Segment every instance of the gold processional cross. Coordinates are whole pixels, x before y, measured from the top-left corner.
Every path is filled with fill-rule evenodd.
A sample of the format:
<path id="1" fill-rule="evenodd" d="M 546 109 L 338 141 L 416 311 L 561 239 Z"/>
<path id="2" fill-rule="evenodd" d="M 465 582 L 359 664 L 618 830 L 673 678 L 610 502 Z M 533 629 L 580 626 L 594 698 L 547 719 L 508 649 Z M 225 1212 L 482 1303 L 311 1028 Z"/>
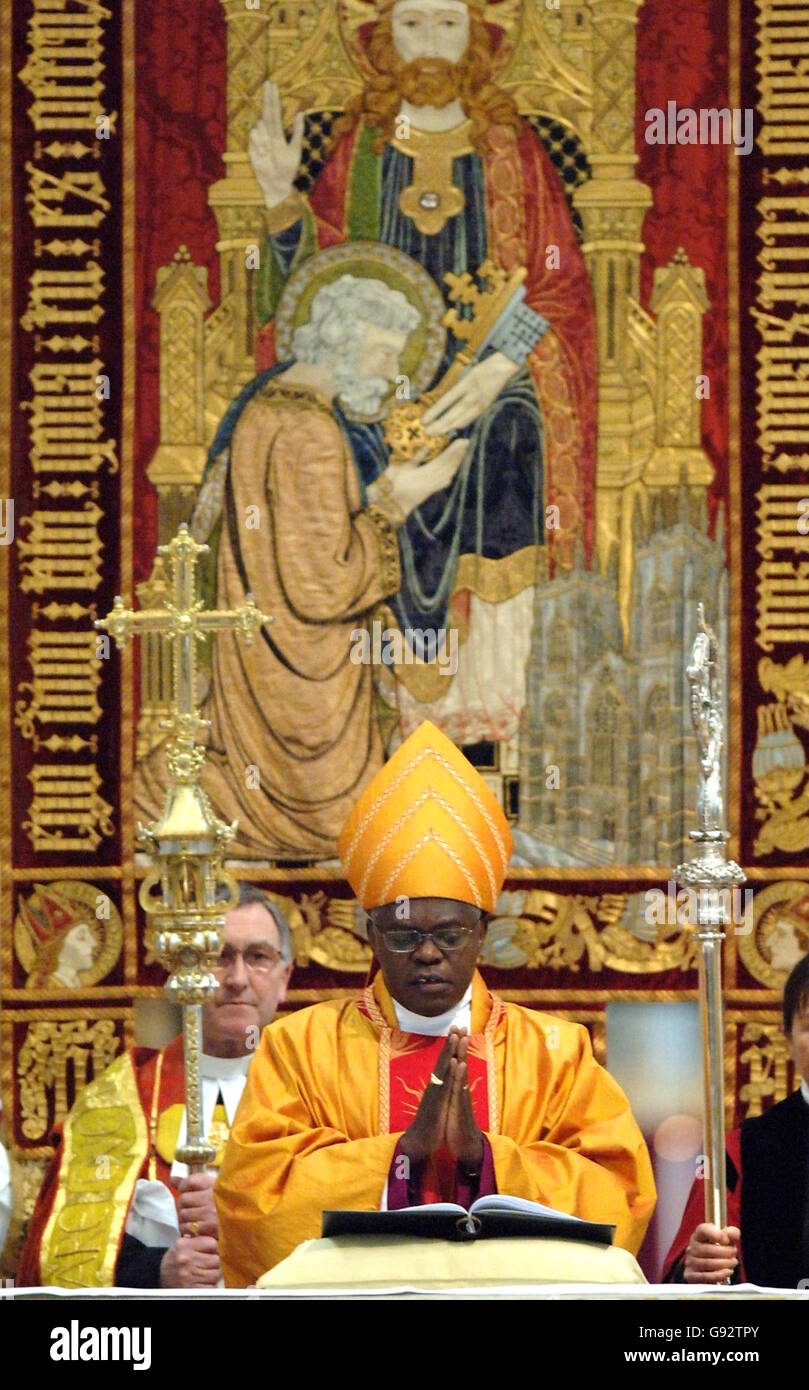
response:
<path id="1" fill-rule="evenodd" d="M 158 863 L 141 885 L 140 902 L 152 920 L 148 936 L 169 976 L 165 987 L 168 997 L 183 1006 L 187 1140 L 176 1152 L 177 1159 L 193 1168 L 213 1163 L 216 1149 L 204 1135 L 200 1102 L 201 1005 L 218 987 L 212 969 L 223 943 L 224 914 L 236 900 L 237 884 L 222 866 L 222 856 L 238 825 L 218 820 L 199 781 L 206 749 L 195 741 L 207 724 L 200 717 L 197 696 L 197 643 L 209 633 L 238 630 L 249 646 L 271 618 L 260 611 L 249 593 L 242 607 L 233 611 L 204 609 L 197 592 L 197 563 L 210 547 L 197 543 L 184 524 L 169 545 L 159 547 L 159 554 L 168 562 L 173 598 L 161 609 L 132 611 L 117 596 L 110 614 L 94 624 L 111 635 L 121 650 L 129 637 L 156 632 L 172 644 L 171 718 L 160 723 L 170 735 L 166 750 L 170 784 L 162 814 L 156 822 L 138 828 L 138 840 Z M 228 899 L 222 899 L 221 889 L 228 889 Z"/>

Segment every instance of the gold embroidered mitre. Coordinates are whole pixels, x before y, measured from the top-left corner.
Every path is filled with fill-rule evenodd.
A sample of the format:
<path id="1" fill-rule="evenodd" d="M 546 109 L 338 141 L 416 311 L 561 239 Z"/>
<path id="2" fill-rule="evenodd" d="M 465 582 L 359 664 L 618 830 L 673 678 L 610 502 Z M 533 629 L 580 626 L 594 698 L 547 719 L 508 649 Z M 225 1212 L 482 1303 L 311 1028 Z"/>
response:
<path id="1" fill-rule="evenodd" d="M 430 722 L 424 722 L 397 750 L 363 792 L 344 825 L 337 845 L 346 875 L 362 907 L 367 910 L 390 903 L 401 897 L 440 897 L 465 902 L 493 913 L 513 846 L 509 825 L 494 794 L 456 746 Z"/>

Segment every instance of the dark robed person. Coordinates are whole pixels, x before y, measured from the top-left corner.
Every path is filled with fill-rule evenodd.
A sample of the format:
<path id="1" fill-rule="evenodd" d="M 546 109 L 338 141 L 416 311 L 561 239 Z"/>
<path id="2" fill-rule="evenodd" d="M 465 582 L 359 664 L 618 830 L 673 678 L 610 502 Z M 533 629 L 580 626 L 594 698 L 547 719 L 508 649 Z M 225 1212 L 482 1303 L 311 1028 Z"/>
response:
<path id="1" fill-rule="evenodd" d="M 678 1233 L 667 1256 L 663 1279 L 693 1283 L 751 1282 L 764 1287 L 797 1287 L 809 1278 L 809 955 L 798 962 L 787 979 L 783 1000 L 783 1024 L 788 1050 L 800 1079 L 799 1089 L 761 1115 L 750 1119 L 728 1136 L 726 1158 L 728 1225 L 722 1229 L 704 1221 L 704 1182 L 694 1181 Z"/>

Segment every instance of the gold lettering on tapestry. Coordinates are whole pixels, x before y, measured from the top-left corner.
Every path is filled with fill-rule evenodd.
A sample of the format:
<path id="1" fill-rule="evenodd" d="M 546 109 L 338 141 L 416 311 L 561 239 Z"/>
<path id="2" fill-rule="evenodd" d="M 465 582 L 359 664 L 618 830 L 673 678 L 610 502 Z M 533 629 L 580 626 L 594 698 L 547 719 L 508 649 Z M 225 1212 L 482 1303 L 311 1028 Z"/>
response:
<path id="1" fill-rule="evenodd" d="M 84 601 L 102 584 L 104 553 L 97 475 L 118 470 L 117 451 L 108 416 L 112 379 L 96 333 L 106 314 L 107 277 L 101 259 L 103 227 L 113 206 L 99 166 L 102 141 L 115 137 L 117 114 L 104 106 L 107 28 L 113 10 L 93 0 L 33 0 L 26 30 L 28 58 L 18 77 L 32 98 L 26 114 L 38 136 L 33 159 L 25 163 L 25 201 L 33 226 L 44 234 L 34 241 L 35 262 L 27 278 L 20 327 L 32 337 L 31 396 L 23 405 L 29 421 L 29 459 L 37 507 L 19 519 L 20 592 L 36 596 L 27 643 L 30 678 L 22 674 L 15 703 L 15 724 L 34 749 L 34 763 L 28 774 L 32 800 L 22 827 L 37 852 L 91 851 L 114 832 L 113 809 L 100 795 L 101 777 L 96 765 L 99 743 L 95 730 L 102 717 L 99 639 L 91 627 L 96 607 Z"/>
<path id="2" fill-rule="evenodd" d="M 103 377 L 103 363 L 99 358 L 88 362 L 38 364 L 29 375 L 35 393 L 29 405 L 31 445 L 30 460 L 34 472 L 96 472 L 106 464 L 112 472 L 117 469 L 115 441 L 103 438 L 103 400 L 99 399 L 97 382 Z"/>
<path id="3" fill-rule="evenodd" d="M 23 827 L 37 852 L 59 852 L 96 850 L 103 836 L 110 836 L 114 833 L 113 808 L 100 794 L 101 778 L 95 767 L 88 764 L 40 764 L 34 766 L 28 775 L 34 790 L 28 819 L 23 822 Z"/>
<path id="4" fill-rule="evenodd" d="M 101 713 L 97 693 L 100 681 L 96 639 L 93 634 L 71 631 L 46 633 L 35 630 L 28 639 L 33 678 L 17 688 L 30 694 L 30 698 L 18 701 L 15 722 L 25 738 L 34 740 L 37 725 L 96 723 Z"/>
<path id="5" fill-rule="evenodd" d="M 104 195 L 100 176 L 97 172 L 69 170 L 60 176 L 29 163 L 25 166 L 29 177 L 29 190 L 25 199 L 36 227 L 44 228 L 68 226 L 75 227 L 98 227 L 111 205 Z M 61 158 L 69 151 L 68 157 L 77 157 L 74 147 L 51 145 L 49 151 L 59 150 Z M 72 197 L 77 200 L 81 209 L 65 210 L 65 201 Z M 80 152 L 90 154 L 90 148 L 82 146 Z"/>
<path id="6" fill-rule="evenodd" d="M 755 853 L 804 852 L 809 845 L 809 771 L 804 743 L 809 707 L 794 654 L 781 650 L 809 640 L 809 356 L 809 272 L 806 267 L 806 247 L 809 230 L 809 168 L 791 157 L 809 157 L 809 0 L 759 0 L 756 16 L 756 57 L 761 125 L 757 139 L 763 158 L 762 181 L 766 193 L 756 204 L 759 272 L 751 312 L 757 332 L 757 440 L 761 457 L 761 483 L 756 494 L 757 606 L 757 644 L 763 652 L 775 654 L 758 663 L 762 690 L 776 698 L 762 701 L 757 708 L 758 736 L 751 763 L 760 829 L 755 842 Z"/>
<path id="7" fill-rule="evenodd" d="M 760 98 L 757 106 L 765 123 L 758 141 L 765 155 L 809 154 L 809 108 L 804 104 L 807 82 L 805 63 L 809 38 L 809 7 L 804 0 L 759 0 L 757 7 L 757 62 Z"/>
<path id="8" fill-rule="evenodd" d="M 67 0 L 35 0 L 34 11 L 28 26 L 29 58 L 19 77 L 35 99 L 28 115 L 36 130 L 95 129 L 97 120 L 107 118 L 114 124 L 115 113 L 107 113 L 101 100 L 104 89 L 104 50 L 105 32 L 101 21 L 111 19 L 111 11 L 102 5 L 80 0 L 83 10 L 67 10 Z"/>
<path id="9" fill-rule="evenodd" d="M 760 1115 L 764 1107 L 762 1101 L 776 1103 L 786 1098 L 790 1089 L 789 1060 L 786 1043 L 780 1023 L 755 1020 L 744 1025 L 741 1032 L 739 1061 L 747 1073 L 747 1080 L 739 1087 L 739 1100 L 744 1107 L 743 1114 L 745 1119 Z"/>
<path id="10" fill-rule="evenodd" d="M 100 570 L 102 546 L 98 531 L 102 513 L 97 504 L 85 502 L 81 509 L 52 511 L 37 510 L 21 520 L 21 527 L 25 527 L 27 535 L 19 540 L 23 591 L 41 594 L 57 589 L 95 590 L 101 582 Z"/>
<path id="11" fill-rule="evenodd" d="M 44 1141 L 53 1126 L 61 1122 L 70 1108 L 73 1098 L 93 1076 L 100 1076 L 115 1058 L 118 1048 L 115 1021 L 102 1018 L 93 1022 L 79 1019 L 65 1022 L 37 1021 L 29 1026 L 19 1054 L 17 1066 L 22 1131 L 29 1140 Z"/>

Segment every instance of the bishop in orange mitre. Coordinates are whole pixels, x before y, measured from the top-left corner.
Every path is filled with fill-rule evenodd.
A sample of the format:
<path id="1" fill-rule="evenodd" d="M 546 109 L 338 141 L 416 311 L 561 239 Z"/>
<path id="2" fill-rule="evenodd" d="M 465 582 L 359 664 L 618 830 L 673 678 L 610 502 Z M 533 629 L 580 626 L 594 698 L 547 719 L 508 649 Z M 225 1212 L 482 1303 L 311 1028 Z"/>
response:
<path id="1" fill-rule="evenodd" d="M 622 1090 L 594 1059 L 585 1027 L 503 1001 L 490 993 L 474 965 L 503 882 L 512 847 L 508 824 L 494 795 L 452 742 L 426 722 L 393 755 L 356 803 L 340 836 L 340 852 L 349 882 L 368 917 L 368 935 L 380 970 L 358 997 L 324 1002 L 277 1021 L 264 1031 L 233 1128 L 216 1189 L 222 1268 L 227 1285 L 248 1286 L 307 1239 L 320 1236 L 323 1209 L 390 1209 L 442 1199 L 468 1204 L 493 1192 L 522 1197 L 592 1221 L 614 1224 L 616 1243 L 636 1253 L 654 1205 L 654 1183 L 646 1146 Z"/>

